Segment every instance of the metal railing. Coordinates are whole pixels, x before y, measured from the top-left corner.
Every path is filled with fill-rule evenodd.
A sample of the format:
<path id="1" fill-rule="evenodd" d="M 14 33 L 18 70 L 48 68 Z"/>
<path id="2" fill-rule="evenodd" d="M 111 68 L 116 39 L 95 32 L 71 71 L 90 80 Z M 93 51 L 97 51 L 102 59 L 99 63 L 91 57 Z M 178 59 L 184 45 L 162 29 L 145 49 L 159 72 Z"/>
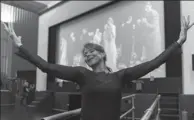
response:
<path id="1" fill-rule="evenodd" d="M 124 118 L 125 116 L 132 112 L 132 120 L 135 120 L 135 94 L 133 94 L 128 96 L 122 97 L 122 101 L 123 100 L 130 98 L 132 99 L 132 108 L 131 109 L 127 111 L 123 114 L 120 116 L 120 119 Z"/>
<path id="2" fill-rule="evenodd" d="M 159 120 L 160 110 L 161 112 L 160 105 L 160 101 L 161 95 L 158 95 L 152 105 L 146 110 L 144 115 L 143 116 L 140 120 L 149 120 L 151 116 L 153 113 L 153 112 L 157 105 L 158 105 L 158 112 L 156 116 L 156 119 L 154 120 Z"/>
<path id="3" fill-rule="evenodd" d="M 57 114 L 40 119 L 43 120 L 55 120 L 66 117 L 72 117 L 77 115 L 80 114 L 81 110 L 81 108 L 73 110 L 70 111 Z"/>
<path id="4" fill-rule="evenodd" d="M 80 114 L 81 112 L 81 108 L 77 109 L 61 113 L 46 117 L 45 117 L 40 120 L 54 120 L 66 117 L 72 117 Z M 132 112 L 132 120 L 135 120 L 135 110 L 134 112 L 135 108 L 135 103 L 134 105 L 135 98 L 135 94 L 133 94 L 128 96 L 122 97 L 122 101 L 123 100 L 131 98 L 132 100 L 132 108 L 131 109 L 127 111 L 123 114 L 120 116 L 120 119 L 124 118 L 126 115 Z"/>

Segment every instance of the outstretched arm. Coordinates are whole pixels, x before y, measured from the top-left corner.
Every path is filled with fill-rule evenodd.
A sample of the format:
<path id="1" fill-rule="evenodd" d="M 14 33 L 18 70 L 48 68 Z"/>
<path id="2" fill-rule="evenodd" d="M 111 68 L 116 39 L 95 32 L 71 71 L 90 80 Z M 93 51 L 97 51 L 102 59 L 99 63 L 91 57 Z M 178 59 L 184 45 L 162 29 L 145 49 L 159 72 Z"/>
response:
<path id="1" fill-rule="evenodd" d="M 18 49 L 19 51 L 15 53 L 19 56 L 28 61 L 37 67 L 44 72 L 48 74 L 51 74 L 58 78 L 71 81 L 76 82 L 79 84 L 81 84 L 82 80 L 83 72 L 84 68 L 80 67 L 74 67 L 66 66 L 55 64 L 51 64 L 42 59 L 40 56 L 36 55 L 31 53 L 27 50 L 21 45 Z"/>
<path id="2" fill-rule="evenodd" d="M 143 63 L 134 67 L 128 68 L 118 71 L 119 75 L 124 79 L 126 78 L 132 80 L 137 79 L 143 76 L 157 68 L 161 65 L 166 62 L 171 55 L 177 51 L 186 40 L 187 34 L 188 29 L 192 27 L 194 24 L 194 23 L 190 25 L 189 20 L 189 16 L 187 22 L 185 18 L 183 18 L 180 35 L 178 41 L 173 44 L 158 56 L 154 59 L 150 61 Z"/>
<path id="3" fill-rule="evenodd" d="M 14 44 L 18 49 L 19 50 L 18 53 L 19 56 L 30 62 L 36 66 L 44 72 L 50 74 L 55 75 L 53 76 L 63 79 L 71 81 L 79 83 L 77 84 L 82 84 L 83 82 L 83 73 L 85 69 L 82 67 L 72 67 L 59 65 L 55 64 L 51 64 L 42 59 L 41 57 L 35 54 L 30 53 L 29 51 L 24 48 L 21 41 L 21 37 L 18 37 L 14 31 L 12 24 L 9 23 L 8 26 L 4 23 L 2 22 L 5 28 L 5 30 L 9 35 L 9 36 L 14 43 Z"/>
<path id="4" fill-rule="evenodd" d="M 126 79 L 126 78 L 132 80 L 137 79 L 143 76 L 157 68 L 161 65 L 166 62 L 169 57 L 181 47 L 176 41 L 174 44 L 173 44 L 167 49 L 154 59 L 150 61 L 143 63 L 133 67 L 124 69 L 118 72 L 122 73 L 122 77 Z"/>

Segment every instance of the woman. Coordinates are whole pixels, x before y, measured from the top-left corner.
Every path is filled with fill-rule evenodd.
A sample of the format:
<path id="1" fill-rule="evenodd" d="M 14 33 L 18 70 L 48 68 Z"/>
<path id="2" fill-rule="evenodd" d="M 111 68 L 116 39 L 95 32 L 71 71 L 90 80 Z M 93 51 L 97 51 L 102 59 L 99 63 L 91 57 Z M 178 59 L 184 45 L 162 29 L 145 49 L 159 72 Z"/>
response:
<path id="1" fill-rule="evenodd" d="M 82 94 L 82 110 L 81 114 L 83 120 L 119 120 L 121 103 L 121 86 L 124 81 L 128 80 L 128 81 L 140 78 L 153 70 L 157 68 L 161 65 L 175 52 L 176 52 L 186 40 L 187 34 L 188 29 L 194 25 L 194 23 L 190 25 L 189 18 L 186 21 L 185 16 L 182 21 L 181 30 L 180 35 L 178 40 L 156 58 L 152 60 L 136 66 L 134 67 L 123 69 L 116 72 L 111 73 L 111 71 L 106 65 L 106 55 L 104 49 L 99 45 L 91 43 L 84 44 L 83 54 L 85 61 L 93 70 L 93 72 L 83 67 L 74 67 L 52 64 L 47 62 L 37 55 L 34 55 L 24 48 L 21 41 L 21 37 L 18 37 L 15 33 L 11 24 L 9 24 L 9 28 L 5 24 L 5 29 L 8 33 L 15 44 L 19 51 L 19 55 L 33 64 L 46 73 L 54 75 L 56 77 L 74 82 L 76 82 L 80 86 Z"/>
<path id="2" fill-rule="evenodd" d="M 28 98 L 30 90 L 29 88 L 29 84 L 26 80 L 23 85 L 23 91 L 22 96 L 20 102 L 21 105 L 24 105 L 24 99 L 26 104 L 28 103 Z"/>

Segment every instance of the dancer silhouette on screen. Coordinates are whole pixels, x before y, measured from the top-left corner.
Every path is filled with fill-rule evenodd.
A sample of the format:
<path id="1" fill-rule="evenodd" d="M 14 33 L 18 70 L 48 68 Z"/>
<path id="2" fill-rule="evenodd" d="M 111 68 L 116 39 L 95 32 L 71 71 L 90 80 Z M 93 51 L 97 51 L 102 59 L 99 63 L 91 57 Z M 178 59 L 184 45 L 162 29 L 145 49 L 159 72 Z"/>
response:
<path id="1" fill-rule="evenodd" d="M 18 52 L 16 54 L 30 62 L 36 66 L 45 73 L 50 74 L 61 79 L 63 79 L 75 82 L 80 86 L 82 97 L 82 105 L 81 116 L 82 120 L 120 120 L 120 114 L 121 100 L 122 96 L 121 94 L 122 84 L 128 81 L 128 82 L 139 78 L 147 74 L 157 68 L 161 65 L 166 62 L 168 58 L 180 48 L 182 44 L 186 41 L 188 29 L 192 27 L 194 24 L 190 24 L 189 17 L 188 17 L 187 21 L 185 17 L 183 17 L 180 35 L 177 41 L 170 46 L 158 56 L 151 60 L 133 67 L 123 69 L 116 72 L 111 72 L 111 69 L 106 65 L 107 55 L 103 47 L 99 45 L 91 43 L 88 43 L 84 45 L 82 53 L 86 63 L 92 68 L 92 71 L 80 66 L 75 67 L 53 64 L 47 62 L 39 56 L 35 54 L 30 53 L 29 50 L 25 49 L 21 41 L 21 37 L 18 37 L 15 33 L 13 27 L 10 22 L 8 26 L 3 23 L 7 32 L 17 48 L 18 48 Z"/>
<path id="2" fill-rule="evenodd" d="M 160 17 L 158 12 L 153 8 L 152 7 L 151 3 L 150 2 L 147 2 L 146 6 L 145 4 L 145 17 L 141 19 L 142 23 L 142 27 L 146 27 L 144 28 L 146 29 L 142 35 L 143 35 L 144 39 L 146 53 L 148 56 L 148 58 L 152 59 L 163 50 L 162 45 L 162 38 L 160 28 Z M 150 54 L 151 53 L 153 54 Z"/>
<path id="3" fill-rule="evenodd" d="M 60 46 L 60 50 L 59 54 L 60 58 L 59 59 L 59 63 L 63 65 L 68 65 L 68 63 L 67 59 L 68 61 L 67 56 L 67 40 L 62 37 L 59 39 L 61 39 L 60 42 L 61 42 Z"/>
<path id="4" fill-rule="evenodd" d="M 134 31 L 132 27 L 134 21 L 132 16 L 128 16 L 127 18 L 128 19 L 123 22 L 122 23 L 120 27 L 117 27 L 117 38 L 118 40 L 116 42 L 118 47 L 119 45 L 120 47 L 119 56 L 117 56 L 117 61 L 118 65 L 117 66 L 120 71 L 120 68 L 124 68 L 125 66 L 127 67 L 129 63 L 131 55 L 131 51 L 132 52 L 130 48 L 132 47 L 132 36 L 134 35 Z M 119 38 L 122 38 L 121 41 Z"/>
<path id="5" fill-rule="evenodd" d="M 115 27 L 113 18 L 110 17 L 109 19 L 108 17 L 107 24 L 105 24 L 104 29 L 103 37 L 104 43 L 104 47 L 105 51 L 107 54 L 107 65 L 110 66 L 111 66 L 112 70 L 115 71 L 117 70 L 117 54 L 116 41 L 115 43 L 116 37 L 116 25 Z"/>
<path id="6" fill-rule="evenodd" d="M 99 44 L 100 46 L 102 38 L 102 33 L 101 33 L 99 28 L 97 28 L 95 32 L 95 35 L 94 35 L 92 43 L 97 44 Z"/>

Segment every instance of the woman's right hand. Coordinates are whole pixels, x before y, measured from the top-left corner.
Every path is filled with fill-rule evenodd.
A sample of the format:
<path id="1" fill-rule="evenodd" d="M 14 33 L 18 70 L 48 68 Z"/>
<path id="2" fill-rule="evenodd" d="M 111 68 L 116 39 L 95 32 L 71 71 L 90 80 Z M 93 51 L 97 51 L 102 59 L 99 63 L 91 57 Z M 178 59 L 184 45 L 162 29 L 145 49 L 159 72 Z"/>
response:
<path id="1" fill-rule="evenodd" d="M 2 23 L 4 26 L 4 28 L 7 33 L 11 39 L 14 43 L 16 47 L 20 47 L 22 44 L 21 40 L 21 36 L 17 36 L 13 28 L 13 27 L 12 23 L 8 23 L 8 27 L 3 21 Z"/>

